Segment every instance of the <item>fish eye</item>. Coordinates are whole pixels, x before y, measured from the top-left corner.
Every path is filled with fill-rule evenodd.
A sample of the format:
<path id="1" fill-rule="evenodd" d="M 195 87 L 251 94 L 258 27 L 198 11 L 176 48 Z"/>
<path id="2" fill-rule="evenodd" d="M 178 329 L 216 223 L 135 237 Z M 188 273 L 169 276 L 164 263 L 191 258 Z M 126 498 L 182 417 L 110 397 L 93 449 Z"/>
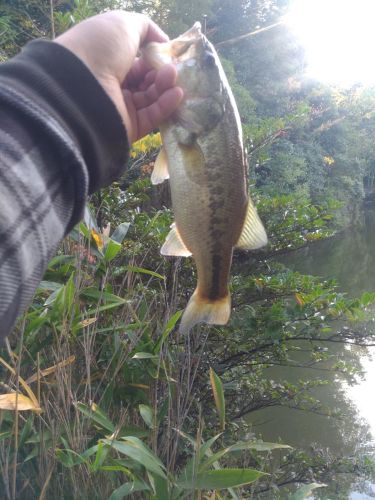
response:
<path id="1" fill-rule="evenodd" d="M 203 58 L 203 62 L 205 66 L 214 66 L 215 64 L 215 58 L 212 52 L 210 51 L 205 51 Z"/>

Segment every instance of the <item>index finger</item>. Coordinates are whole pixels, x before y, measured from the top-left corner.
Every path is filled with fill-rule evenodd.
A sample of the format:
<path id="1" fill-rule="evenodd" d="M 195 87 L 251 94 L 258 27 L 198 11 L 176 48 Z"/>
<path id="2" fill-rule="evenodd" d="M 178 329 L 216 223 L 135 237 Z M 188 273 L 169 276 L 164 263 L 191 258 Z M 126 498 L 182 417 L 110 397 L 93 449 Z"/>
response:
<path id="1" fill-rule="evenodd" d="M 151 69 L 144 60 L 140 58 L 136 58 L 125 79 L 123 86 L 136 86 L 142 81 L 145 76 Z"/>
<path id="2" fill-rule="evenodd" d="M 140 46 L 144 45 L 151 42 L 157 42 L 161 43 L 163 42 L 167 42 L 169 39 L 168 35 L 154 22 L 149 18 L 147 16 L 143 16 L 144 20 L 144 28 L 142 31 L 140 39 Z"/>

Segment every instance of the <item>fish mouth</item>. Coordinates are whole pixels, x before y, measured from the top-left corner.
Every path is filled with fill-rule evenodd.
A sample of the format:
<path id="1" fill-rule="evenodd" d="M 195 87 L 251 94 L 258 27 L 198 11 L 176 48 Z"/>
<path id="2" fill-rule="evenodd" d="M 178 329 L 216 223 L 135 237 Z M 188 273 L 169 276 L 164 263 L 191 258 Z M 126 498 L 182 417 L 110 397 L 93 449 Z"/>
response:
<path id="1" fill-rule="evenodd" d="M 180 39 L 188 39 L 192 38 L 194 39 L 201 38 L 202 34 L 201 27 L 201 23 L 197 21 L 194 24 L 191 28 L 177 38 Z"/>
<path id="2" fill-rule="evenodd" d="M 201 22 L 196 22 L 191 28 L 177 38 L 171 41 L 171 54 L 173 58 L 182 62 L 193 57 L 197 53 L 197 49 L 200 44 L 204 43 L 204 36 L 201 30 Z"/>
<path id="3" fill-rule="evenodd" d="M 195 61 L 205 68 L 216 65 L 216 61 L 214 51 L 210 43 L 202 32 L 201 26 L 201 22 L 196 22 L 191 28 L 181 35 L 173 40 L 163 43 L 152 42 L 141 49 L 141 53 L 150 66 L 156 69 L 160 69 L 164 64 L 183 64 L 190 60 L 192 65 Z"/>

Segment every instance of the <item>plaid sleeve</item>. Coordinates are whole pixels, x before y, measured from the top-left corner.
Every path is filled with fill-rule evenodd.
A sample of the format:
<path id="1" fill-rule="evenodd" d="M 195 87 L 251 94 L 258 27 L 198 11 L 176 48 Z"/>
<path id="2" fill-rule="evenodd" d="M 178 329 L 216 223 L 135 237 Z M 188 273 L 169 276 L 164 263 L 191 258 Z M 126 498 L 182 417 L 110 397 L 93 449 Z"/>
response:
<path id="1" fill-rule="evenodd" d="M 128 156 L 128 145 L 124 127 L 112 102 L 88 69 L 71 52 L 52 42 L 39 41 L 30 43 L 19 56 L 0 66 L 0 338 L 6 336 L 13 326 L 17 317 L 29 303 L 59 242 L 80 218 L 88 193 L 108 184 L 122 172 Z"/>

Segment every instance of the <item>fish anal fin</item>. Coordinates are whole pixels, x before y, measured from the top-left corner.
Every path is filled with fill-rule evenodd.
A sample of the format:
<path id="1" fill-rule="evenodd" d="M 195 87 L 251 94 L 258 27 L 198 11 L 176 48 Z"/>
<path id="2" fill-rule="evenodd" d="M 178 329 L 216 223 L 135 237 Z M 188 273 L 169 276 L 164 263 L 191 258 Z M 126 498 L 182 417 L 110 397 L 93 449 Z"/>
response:
<path id="1" fill-rule="evenodd" d="M 167 256 L 171 256 L 188 257 L 193 254 L 188 250 L 183 241 L 174 222 L 171 227 L 171 230 L 168 235 L 161 249 L 161 254 Z"/>
<path id="2" fill-rule="evenodd" d="M 257 211 L 251 199 L 249 199 L 245 220 L 240 237 L 235 247 L 239 249 L 246 250 L 252 250 L 257 249 L 267 244 L 267 235 L 263 225 L 257 213 Z"/>
<path id="3" fill-rule="evenodd" d="M 231 300 L 229 292 L 225 297 L 214 300 L 208 300 L 201 297 L 197 288 L 189 301 L 189 302 L 183 314 L 179 328 L 180 333 L 185 334 L 189 332 L 196 324 L 201 323 L 220 325 L 225 325 L 229 319 L 231 311 Z"/>
<path id="4" fill-rule="evenodd" d="M 152 184 L 157 185 L 155 184 L 160 184 L 165 180 L 169 178 L 168 163 L 166 152 L 164 147 L 162 147 L 155 161 L 154 167 L 151 176 L 151 180 Z"/>

